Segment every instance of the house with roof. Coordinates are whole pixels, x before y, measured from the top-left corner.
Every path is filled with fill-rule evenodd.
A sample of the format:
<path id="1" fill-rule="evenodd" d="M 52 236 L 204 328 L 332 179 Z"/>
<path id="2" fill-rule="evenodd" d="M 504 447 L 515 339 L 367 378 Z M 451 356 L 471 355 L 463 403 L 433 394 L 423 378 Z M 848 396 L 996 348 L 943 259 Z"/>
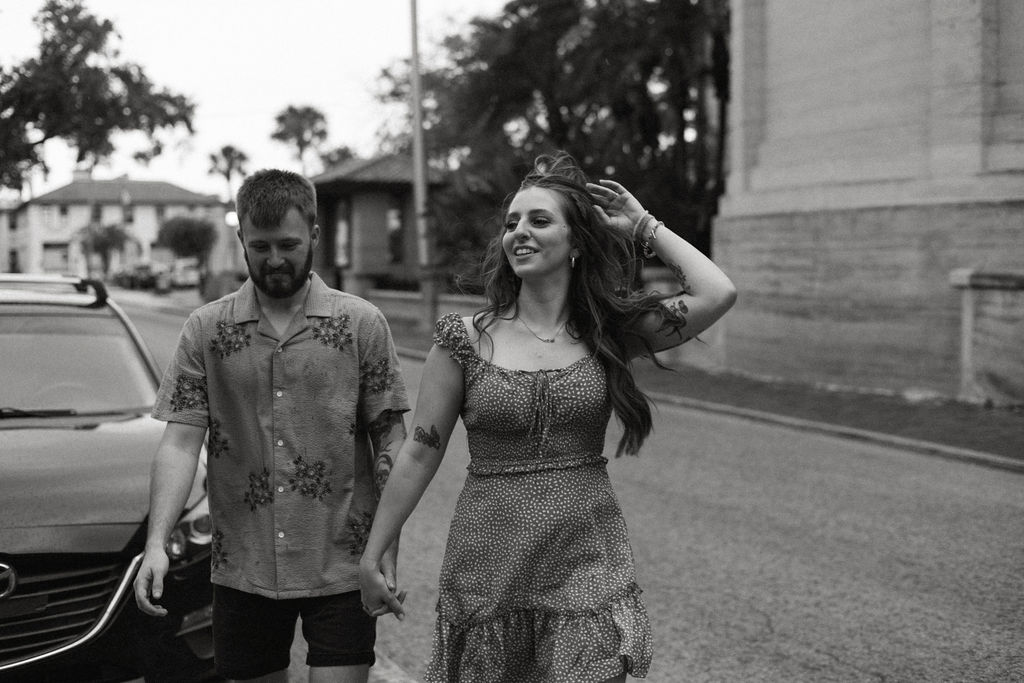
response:
<path id="1" fill-rule="evenodd" d="M 353 158 L 331 168 L 311 179 L 317 191 L 318 219 L 321 230 L 320 246 L 314 260 L 314 267 L 327 283 L 357 295 L 364 295 L 368 289 L 382 286 L 401 287 L 416 282 L 420 274 L 413 191 L 413 165 L 410 157 L 397 154 L 364 159 Z M 431 168 L 428 172 L 428 187 L 436 188 L 444 184 L 443 176 Z"/>
<path id="2" fill-rule="evenodd" d="M 7 232 L 0 241 L 5 250 L 0 261 L 0 272 L 55 273 L 85 274 L 96 270 L 97 263 L 90 263 L 81 246 L 80 230 L 90 225 L 121 225 L 133 239 L 120 254 L 114 254 L 112 268 L 147 261 L 168 261 L 172 256 L 156 247 L 158 229 L 165 220 L 175 215 L 188 215 L 208 220 L 220 229 L 215 250 L 230 250 L 235 235 L 225 222 L 226 206 L 216 195 L 199 194 L 167 182 L 132 180 L 125 176 L 109 180 L 94 180 L 88 171 L 75 172 L 71 183 L 21 203 L 6 213 Z"/>

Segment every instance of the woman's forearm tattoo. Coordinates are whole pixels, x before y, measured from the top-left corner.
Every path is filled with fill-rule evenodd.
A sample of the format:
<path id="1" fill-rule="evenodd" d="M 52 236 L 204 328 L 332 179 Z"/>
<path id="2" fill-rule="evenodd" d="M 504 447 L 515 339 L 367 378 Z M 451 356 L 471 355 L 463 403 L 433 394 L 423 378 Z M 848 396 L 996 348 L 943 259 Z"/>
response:
<path id="1" fill-rule="evenodd" d="M 673 263 L 669 263 L 667 266 L 681 286 L 681 290 L 683 293 L 692 295 L 692 290 L 689 285 L 687 278 L 681 267 L 677 264 Z"/>
<path id="2" fill-rule="evenodd" d="M 422 427 L 416 426 L 413 437 L 415 441 L 419 442 L 431 448 L 439 449 L 441 440 L 435 425 L 431 425 L 429 434 Z"/>

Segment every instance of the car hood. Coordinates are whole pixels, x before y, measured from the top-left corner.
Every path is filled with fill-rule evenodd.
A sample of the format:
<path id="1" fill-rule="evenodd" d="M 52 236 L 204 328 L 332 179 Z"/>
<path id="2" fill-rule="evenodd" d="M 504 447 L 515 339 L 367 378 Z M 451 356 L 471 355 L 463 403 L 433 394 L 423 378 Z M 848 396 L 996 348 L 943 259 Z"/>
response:
<path id="1" fill-rule="evenodd" d="M 81 417 L 72 421 L 36 420 L 17 427 L 0 429 L 0 439 L 4 444 L 0 453 L 0 552 L 120 551 L 147 517 L 150 467 L 163 430 L 163 423 L 148 416 L 115 416 L 100 422 Z"/>

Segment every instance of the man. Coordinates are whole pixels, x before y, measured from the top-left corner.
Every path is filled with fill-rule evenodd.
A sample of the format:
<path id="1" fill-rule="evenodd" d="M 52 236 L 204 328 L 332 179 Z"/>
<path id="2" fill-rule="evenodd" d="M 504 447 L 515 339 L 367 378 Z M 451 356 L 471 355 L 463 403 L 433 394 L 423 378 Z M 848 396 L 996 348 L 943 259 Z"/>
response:
<path id="1" fill-rule="evenodd" d="M 238 192 L 239 231 L 250 278 L 237 291 L 194 311 L 184 326 L 174 358 L 164 376 L 152 414 L 168 422 L 153 465 L 150 519 L 145 555 L 134 588 L 140 610 L 156 617 L 167 613 L 158 604 L 169 562 L 164 547 L 186 500 L 205 437 L 207 442 L 209 500 L 213 525 L 212 558 L 214 645 L 218 674 L 232 679 L 285 681 L 297 615 L 302 617 L 311 681 L 365 682 L 374 659 L 375 621 L 365 613 L 359 599 L 358 566 L 383 484 L 406 431 L 402 415 L 409 407 L 390 331 L 380 310 L 360 298 L 331 289 L 310 269 L 317 239 L 315 188 L 303 176 L 281 170 L 262 170 L 247 178 Z M 394 586 L 395 546 L 388 561 L 389 583 Z"/>

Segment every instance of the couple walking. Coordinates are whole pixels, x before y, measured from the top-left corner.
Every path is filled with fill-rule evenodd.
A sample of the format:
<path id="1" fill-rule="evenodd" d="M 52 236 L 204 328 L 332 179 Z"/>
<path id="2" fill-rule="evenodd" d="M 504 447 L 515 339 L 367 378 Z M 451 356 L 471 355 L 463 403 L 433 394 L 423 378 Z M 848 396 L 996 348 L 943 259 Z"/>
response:
<path id="1" fill-rule="evenodd" d="M 185 501 L 204 440 L 207 444 L 213 537 L 214 637 L 219 674 L 237 680 L 285 681 L 296 618 L 301 615 L 312 681 L 365 681 L 374 659 L 375 619 L 385 614 L 404 615 L 395 569 L 400 531 L 436 472 L 458 417 L 467 429 L 471 465 L 455 509 L 442 568 L 433 654 L 426 671 L 427 681 L 617 681 L 646 675 L 651 655 L 650 630 L 622 516 L 605 468 L 604 433 L 613 412 L 624 428 L 615 454 L 637 454 L 652 425 L 650 404 L 630 374 L 632 360 L 681 344 L 707 328 L 726 312 L 736 298 L 732 283 L 710 260 L 651 216 L 623 186 L 608 180 L 590 183 L 569 155 L 541 156 L 501 210 L 502 225 L 483 261 L 487 305 L 471 316 L 445 315 L 437 323 L 408 437 L 403 416 L 409 406 L 390 332 L 382 313 L 362 299 L 328 288 L 310 268 L 318 238 L 313 187 L 305 178 L 285 171 L 263 170 L 247 179 L 238 193 L 239 230 L 250 277 L 238 291 L 195 311 L 185 325 L 153 412 L 168 423 L 154 462 L 149 538 L 135 588 L 139 609 L 157 617 L 167 561 L 164 545 Z M 659 258 L 678 278 L 678 293 L 666 295 L 636 289 L 638 253 Z"/>

